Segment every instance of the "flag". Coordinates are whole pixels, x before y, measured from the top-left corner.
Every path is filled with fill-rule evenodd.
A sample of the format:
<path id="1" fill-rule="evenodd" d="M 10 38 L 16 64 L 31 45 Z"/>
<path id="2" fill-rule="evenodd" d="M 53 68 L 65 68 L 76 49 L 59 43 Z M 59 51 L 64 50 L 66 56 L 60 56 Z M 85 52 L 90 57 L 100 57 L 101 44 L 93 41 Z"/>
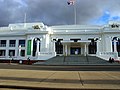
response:
<path id="1" fill-rule="evenodd" d="M 69 5 L 74 5 L 75 1 L 76 0 L 70 0 L 66 3 Z"/>

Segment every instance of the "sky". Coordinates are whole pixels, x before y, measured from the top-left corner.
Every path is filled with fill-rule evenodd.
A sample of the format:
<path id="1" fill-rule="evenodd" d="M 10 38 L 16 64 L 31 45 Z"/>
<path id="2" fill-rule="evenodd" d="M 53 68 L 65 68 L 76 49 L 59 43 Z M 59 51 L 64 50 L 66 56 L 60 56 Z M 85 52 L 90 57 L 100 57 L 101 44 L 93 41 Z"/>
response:
<path id="1" fill-rule="evenodd" d="M 67 2 L 69 0 L 0 0 L 0 27 L 3 26 L 7 26 L 11 23 L 22 23 L 24 22 L 25 14 L 26 12 L 26 22 L 30 23 L 31 22 L 42 22 L 47 25 L 68 25 L 74 24 L 74 5 L 68 5 Z M 115 20 L 119 21 L 120 19 L 120 0 L 76 0 L 76 5 L 75 3 L 76 8 L 76 12 L 77 24 L 88 25 L 101 25 L 106 24 L 109 22 L 107 21 Z"/>

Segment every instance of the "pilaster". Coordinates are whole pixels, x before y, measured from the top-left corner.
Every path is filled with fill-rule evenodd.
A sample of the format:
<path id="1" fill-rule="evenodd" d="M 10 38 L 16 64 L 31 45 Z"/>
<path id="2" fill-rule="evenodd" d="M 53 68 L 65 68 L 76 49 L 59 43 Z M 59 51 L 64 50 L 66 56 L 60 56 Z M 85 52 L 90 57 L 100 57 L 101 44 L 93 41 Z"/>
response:
<path id="1" fill-rule="evenodd" d="M 112 41 L 114 42 L 114 52 L 117 52 L 117 46 L 116 45 L 117 41 L 116 40 Z"/>
<path id="2" fill-rule="evenodd" d="M 97 42 L 97 53 L 101 52 L 101 41 L 99 40 L 95 41 Z"/>
<path id="3" fill-rule="evenodd" d="M 84 56 L 86 56 L 87 52 L 87 46 L 85 42 L 84 47 Z"/>
<path id="4" fill-rule="evenodd" d="M 6 40 L 6 58 L 9 58 L 9 40 Z"/>
<path id="5" fill-rule="evenodd" d="M 18 45 L 19 41 L 20 40 L 16 39 L 15 52 L 15 57 L 19 56 L 19 43 Z"/>
<path id="6" fill-rule="evenodd" d="M 113 52 L 112 47 L 112 38 L 110 37 L 106 37 L 105 40 L 106 40 L 106 44 L 104 45 L 106 48 L 106 52 Z"/>
<path id="7" fill-rule="evenodd" d="M 65 44 L 65 56 L 69 55 L 68 54 L 68 46 L 69 45 Z"/>

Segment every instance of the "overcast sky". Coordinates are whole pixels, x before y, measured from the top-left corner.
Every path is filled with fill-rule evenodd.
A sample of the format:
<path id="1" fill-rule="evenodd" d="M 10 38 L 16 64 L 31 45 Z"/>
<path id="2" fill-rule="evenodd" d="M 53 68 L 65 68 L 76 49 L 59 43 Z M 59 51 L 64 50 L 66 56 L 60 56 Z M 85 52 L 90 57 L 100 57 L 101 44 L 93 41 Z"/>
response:
<path id="1" fill-rule="evenodd" d="M 5 26 L 11 23 L 20 23 L 24 22 L 24 17 L 26 12 L 26 21 L 29 22 L 43 22 L 44 24 L 51 25 L 57 25 L 70 24 L 74 24 L 74 12 L 73 5 L 67 5 L 67 1 L 69 0 L 0 0 L 0 26 Z M 105 24 L 110 20 L 120 20 L 120 0 L 76 0 L 77 18 L 77 24 L 95 24 L 100 25 Z"/>

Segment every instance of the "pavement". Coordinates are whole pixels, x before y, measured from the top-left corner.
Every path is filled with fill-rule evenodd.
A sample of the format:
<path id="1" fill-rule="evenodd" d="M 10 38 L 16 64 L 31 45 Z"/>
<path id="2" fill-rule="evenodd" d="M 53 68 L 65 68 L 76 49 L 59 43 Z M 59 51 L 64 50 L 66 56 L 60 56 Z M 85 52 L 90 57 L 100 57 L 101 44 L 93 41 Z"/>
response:
<path id="1" fill-rule="evenodd" d="M 68 90 L 91 89 L 109 89 L 107 90 L 114 89 L 120 89 L 120 72 L 118 71 L 61 71 L 53 70 L 55 71 L 45 70 L 32 70 L 24 69 L 26 70 L 20 69 L 0 69 L 0 90 L 7 90 L 14 89 L 18 89 L 18 88 L 23 90 L 30 89 L 43 89 L 54 90 L 52 89 L 58 90 L 56 89 L 60 90 L 64 89 Z M 19 67 L 19 65 L 15 65 L 18 67 Z"/>

